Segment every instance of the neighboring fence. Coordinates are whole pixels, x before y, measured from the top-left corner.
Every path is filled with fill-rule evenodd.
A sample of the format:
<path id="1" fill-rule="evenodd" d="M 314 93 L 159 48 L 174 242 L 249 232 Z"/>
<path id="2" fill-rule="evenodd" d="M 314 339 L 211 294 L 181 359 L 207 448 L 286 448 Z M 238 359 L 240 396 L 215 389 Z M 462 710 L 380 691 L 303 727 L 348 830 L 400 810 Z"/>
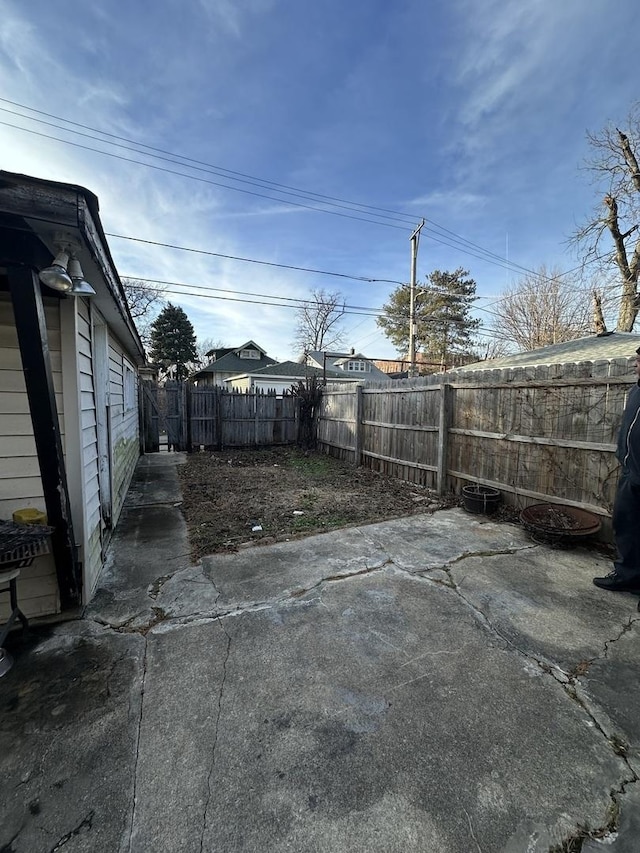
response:
<path id="1" fill-rule="evenodd" d="M 289 393 L 278 395 L 273 391 L 237 392 L 214 386 L 195 387 L 186 382 L 167 381 L 163 386 L 145 380 L 141 397 L 141 431 L 143 452 L 156 452 L 160 446 L 160 437 L 165 434 L 169 450 L 218 449 L 229 447 L 256 447 L 296 443 L 298 434 L 297 398 Z"/>
<path id="2" fill-rule="evenodd" d="M 193 446 L 201 446 L 219 449 L 223 447 L 254 447 L 296 443 L 297 438 L 297 398 L 289 393 L 277 395 L 275 391 L 234 392 L 218 387 L 198 387 L 188 386 L 187 393 L 189 416 L 189 443 Z"/>
<path id="3" fill-rule="evenodd" d="M 611 511 L 618 466 L 613 452 L 627 391 L 635 380 L 633 359 L 618 359 L 609 361 L 455 373 L 346 388 L 338 385 L 325 388 L 318 418 L 318 446 L 325 452 L 444 493 L 457 492 L 467 483 L 482 483 L 500 489 L 511 503 L 526 504 L 538 501 L 553 501 L 582 507 L 606 516 Z"/>

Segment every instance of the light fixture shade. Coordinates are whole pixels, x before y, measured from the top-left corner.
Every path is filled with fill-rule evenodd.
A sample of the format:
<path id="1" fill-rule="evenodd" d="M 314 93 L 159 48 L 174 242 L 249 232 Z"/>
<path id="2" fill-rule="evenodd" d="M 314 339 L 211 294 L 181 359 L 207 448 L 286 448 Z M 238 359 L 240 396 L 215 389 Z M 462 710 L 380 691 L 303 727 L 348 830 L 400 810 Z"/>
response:
<path id="1" fill-rule="evenodd" d="M 84 275 L 80 263 L 78 259 L 72 256 L 69 262 L 68 271 L 72 281 L 72 285 L 71 294 L 76 295 L 91 296 L 96 294 L 94 288 L 84 279 Z"/>
<path id="2" fill-rule="evenodd" d="M 42 270 L 39 274 L 40 281 L 51 288 L 63 292 L 71 292 L 73 285 L 71 277 L 67 272 L 67 267 L 69 260 L 68 252 L 60 251 L 55 258 L 52 265 Z"/>
<path id="3" fill-rule="evenodd" d="M 73 279 L 73 286 L 71 291 L 72 295 L 81 296 L 96 296 L 96 291 L 85 279 Z"/>

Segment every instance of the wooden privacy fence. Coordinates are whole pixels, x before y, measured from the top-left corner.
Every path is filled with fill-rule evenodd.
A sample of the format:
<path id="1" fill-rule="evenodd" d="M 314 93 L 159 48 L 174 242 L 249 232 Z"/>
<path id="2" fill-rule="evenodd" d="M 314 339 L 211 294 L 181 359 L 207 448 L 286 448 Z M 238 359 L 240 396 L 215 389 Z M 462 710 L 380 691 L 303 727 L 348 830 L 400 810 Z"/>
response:
<path id="1" fill-rule="evenodd" d="M 219 449 L 223 447 L 254 447 L 296 443 L 297 438 L 297 398 L 290 393 L 276 394 L 274 390 L 244 392 L 230 391 L 217 387 L 196 387 L 189 385 L 187 389 L 189 420 L 189 438 L 191 446 L 201 446 Z"/>
<path id="2" fill-rule="evenodd" d="M 195 387 L 186 382 L 167 381 L 163 386 L 145 380 L 141 396 L 141 418 L 143 441 L 143 452 L 153 452 L 159 450 L 161 436 L 166 433 L 168 450 L 219 449 L 230 447 L 255 447 L 296 443 L 298 435 L 297 399 L 291 392 L 277 395 L 275 391 L 263 391 L 237 392 L 215 386 Z"/>
<path id="3" fill-rule="evenodd" d="M 491 485 L 506 494 L 508 502 L 523 505 L 539 501 L 557 502 L 582 507 L 606 516 L 611 510 L 618 468 L 615 453 L 617 434 L 628 389 L 635 380 L 633 359 L 496 370 L 464 371 L 414 379 L 350 387 L 326 386 L 319 410 L 317 432 L 319 448 L 328 453 L 444 493 L 457 492 L 467 483 Z"/>

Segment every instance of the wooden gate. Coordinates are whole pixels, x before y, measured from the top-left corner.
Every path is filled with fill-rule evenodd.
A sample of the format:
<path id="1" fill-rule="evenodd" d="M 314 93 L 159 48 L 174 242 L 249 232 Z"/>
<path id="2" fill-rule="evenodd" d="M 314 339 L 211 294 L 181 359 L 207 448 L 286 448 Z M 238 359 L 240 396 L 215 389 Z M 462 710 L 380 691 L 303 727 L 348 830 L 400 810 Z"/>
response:
<path id="1" fill-rule="evenodd" d="M 140 384 L 139 398 L 140 402 L 140 419 L 141 453 L 147 453 L 158 452 L 160 448 L 160 418 L 158 402 L 158 384 L 149 380 L 142 380 Z"/>
<path id="2" fill-rule="evenodd" d="M 298 399 L 291 393 L 278 394 L 274 391 L 237 392 L 213 386 L 195 387 L 186 382 L 168 381 L 163 386 L 148 380 L 141 383 L 141 448 L 143 453 L 157 452 L 166 443 L 167 450 L 220 449 L 227 447 L 260 447 L 296 443 L 298 436 Z"/>
<path id="3" fill-rule="evenodd" d="M 145 379 L 141 384 L 140 405 L 141 447 L 143 453 L 158 452 L 162 444 L 167 444 L 167 450 L 188 450 L 188 441 L 186 408 L 187 389 L 186 382 L 168 381 L 163 385 Z"/>

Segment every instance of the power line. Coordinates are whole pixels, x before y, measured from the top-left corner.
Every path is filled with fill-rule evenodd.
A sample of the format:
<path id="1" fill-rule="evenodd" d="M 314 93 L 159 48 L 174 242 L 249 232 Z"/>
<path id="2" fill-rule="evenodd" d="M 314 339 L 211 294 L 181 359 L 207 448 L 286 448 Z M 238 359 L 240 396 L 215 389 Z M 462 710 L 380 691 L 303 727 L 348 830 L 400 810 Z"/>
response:
<path id="1" fill-rule="evenodd" d="M 288 297 L 257 293 L 232 290 L 227 288 L 217 288 L 209 286 L 147 278 L 122 276 L 123 279 L 127 279 L 127 287 L 134 290 L 145 289 L 131 282 L 136 281 L 160 285 L 162 291 L 178 293 L 185 295 L 199 296 L 211 294 L 210 298 L 217 298 L 214 293 L 234 294 L 244 296 L 260 297 L 264 300 L 277 300 L 294 303 L 293 305 L 285 305 L 277 307 L 291 307 L 298 308 L 307 305 L 316 306 L 320 304 L 317 300 L 306 299 L 295 297 Z M 384 312 L 382 309 L 372 308 L 368 306 L 341 305 L 337 306 L 340 310 L 344 308 L 354 311 L 372 312 L 372 317 Z M 182 287 L 205 291 L 207 294 L 185 294 L 181 291 L 170 291 L 170 287 Z M 273 305 L 278 306 L 276 302 L 263 301 L 258 304 Z"/>
<path id="2" fill-rule="evenodd" d="M 105 236 L 139 243 L 225 259 L 298 271 L 308 272 L 321 275 L 331 276 L 368 283 L 384 283 L 393 284 L 404 287 L 409 286 L 403 281 L 355 275 L 266 261 L 258 259 L 235 256 L 173 244 L 109 232 L 105 232 Z M 474 310 L 497 316 L 494 312 L 488 311 L 488 305 L 497 304 L 508 297 L 500 297 L 490 302 L 485 306 L 473 306 Z M 426 290 L 435 295 L 448 295 L 448 291 L 440 290 L 430 285 L 422 284 L 421 290 Z M 121 278 L 129 278 L 141 281 L 172 284 L 172 282 L 162 282 L 161 280 L 145 278 L 138 276 L 123 276 Z M 12 230 L 27 232 L 31 229 L 10 226 Z M 260 297 L 264 294 L 252 294 Z M 482 299 L 487 297 L 476 297 L 476 299 Z M 196 287 L 195 285 L 185 285 Z"/>
<path id="3" fill-rule="evenodd" d="M 1 110 L 15 116 L 55 127 L 63 131 L 89 137 L 108 145 L 114 145 L 146 156 L 157 157 L 159 156 L 148 151 L 169 155 L 172 159 L 163 156 L 159 158 L 192 169 L 197 168 L 201 171 L 211 171 L 215 174 L 225 172 L 231 175 L 242 176 L 243 182 L 259 186 L 267 184 L 277 188 L 281 187 L 297 197 L 306 198 L 313 196 L 323 200 L 322 203 L 360 212 L 368 212 L 362 208 L 369 210 L 393 215 L 395 222 L 397 217 L 403 217 L 409 221 L 410 215 L 401 212 L 350 201 L 309 191 L 304 191 L 285 185 L 226 169 L 176 154 L 103 131 L 14 102 L 0 97 L 0 101 L 11 104 L 25 110 L 49 117 L 73 126 L 85 129 L 111 138 L 120 140 L 147 150 L 141 151 L 102 139 L 68 128 L 64 128 L 39 119 L 0 107 Z M 200 181 L 224 188 L 242 192 L 282 203 L 304 208 L 317 212 L 332 214 L 388 227 L 404 229 L 399 226 L 384 222 L 339 213 L 334 211 L 277 198 L 198 177 L 118 155 L 105 151 L 76 143 L 5 122 L 0 122 L 0 124 L 9 127 L 76 147 L 128 162 L 189 179 Z M 430 239 L 447 247 L 452 248 L 483 261 L 504 268 L 518 270 L 522 272 L 538 276 L 538 272 L 529 269 L 512 261 L 508 262 L 500 256 L 483 247 L 428 219 L 428 224 L 431 228 L 435 228 L 447 235 L 447 239 L 442 239 L 442 235 L 438 235 L 427 229 L 425 235 Z M 262 261 L 225 255 L 166 244 L 120 235 L 111 234 L 110 236 L 151 244 L 216 256 L 229 259 L 253 263 L 260 263 L 271 266 L 315 273 L 370 282 L 397 284 L 403 283 L 394 280 L 369 278 L 361 276 L 352 276 L 341 273 L 335 273 L 319 270 L 312 270 L 308 268 Z M 542 277 L 551 281 L 567 275 L 580 269 L 584 263 L 572 269 L 552 277 Z M 606 252 L 589 260 L 587 263 L 594 263 L 608 256 L 612 252 Z M 378 213 L 371 213 L 379 218 L 390 218 L 387 216 L 383 217 Z M 191 167 L 189 163 L 199 164 Z M 240 180 L 235 177 L 231 180 Z M 469 247 L 478 251 L 473 251 Z"/>
<path id="4" fill-rule="evenodd" d="M 370 283 L 385 283 L 403 285 L 400 281 L 347 274 L 267 261 L 224 254 L 155 241 L 129 236 L 106 232 L 105 236 L 156 246 L 226 259 L 298 271 L 308 272 L 316 274 L 343 278 Z"/>
<path id="5" fill-rule="evenodd" d="M 180 162 L 185 165 L 191 163 L 201 166 L 214 173 L 223 173 L 223 176 L 236 176 L 285 190 L 290 190 L 304 197 L 314 197 L 331 202 L 337 202 L 355 207 L 391 214 L 392 216 L 405 218 L 408 225 L 412 225 L 414 217 L 406 213 L 368 204 L 346 200 L 339 197 L 326 195 L 309 190 L 305 190 L 233 170 L 175 153 L 170 151 L 133 140 L 49 113 L 0 97 L 0 101 L 10 104 L 37 114 L 46 116 L 76 127 L 91 131 L 144 149 L 174 158 L 169 162 Z M 81 135 L 88 135 L 28 116 L 0 107 L 4 112 Z"/>
<path id="6" fill-rule="evenodd" d="M 218 299 L 224 302 L 247 302 L 253 305 L 266 305 L 272 308 L 292 308 L 297 310 L 302 307 L 302 304 L 295 305 L 279 305 L 275 302 L 266 301 L 270 298 L 279 299 L 284 299 L 288 297 L 270 297 L 259 299 L 242 299 L 237 296 L 220 296 L 216 293 L 190 293 L 187 291 L 171 289 L 177 287 L 188 287 L 194 289 L 207 290 L 215 288 L 208 288 L 193 284 L 182 284 L 179 282 L 172 282 L 170 288 L 163 288 L 163 293 L 170 293 L 176 296 L 191 296 L 197 299 Z M 344 314 L 357 314 L 370 317 L 377 317 L 380 313 L 376 308 L 358 308 L 358 306 L 346 306 Z M 228 293 L 242 293 L 242 291 L 221 291 Z M 300 303 L 302 303 L 310 300 L 300 300 Z M 148 281 L 153 281 L 153 279 L 145 279 Z"/>
<path id="7" fill-rule="evenodd" d="M 406 232 L 407 228 L 399 225 L 394 225 L 389 222 L 378 221 L 335 211 L 260 193 L 238 187 L 234 187 L 220 182 L 155 165 L 92 147 L 27 128 L 17 126 L 8 122 L 0 121 L 0 125 L 8 127 L 43 138 L 48 139 L 115 159 L 152 169 L 164 173 L 227 189 L 257 197 L 308 210 L 318 213 L 323 213 L 399 230 Z"/>
<path id="8" fill-rule="evenodd" d="M 165 282 L 154 279 L 136 279 L 140 281 L 170 286 L 162 288 L 163 293 L 167 293 L 177 296 L 210 299 L 215 299 L 223 301 L 263 305 L 268 307 L 298 309 L 306 304 L 319 304 L 312 300 L 296 299 L 292 297 L 272 297 L 262 294 L 252 294 L 247 292 L 226 290 L 177 282 Z M 345 305 L 343 314 L 368 317 L 373 319 L 381 316 L 385 313 L 383 309 L 361 306 L 353 306 Z M 492 339 L 501 337 L 488 330 L 476 329 L 472 334 Z M 452 319 L 448 321 L 451 326 L 464 326 L 464 321 Z M 268 300 L 275 299 L 287 300 L 294 304 L 280 304 Z M 196 293 L 185 290 L 179 290 L 175 288 L 188 288 L 192 290 L 208 291 Z M 239 298 L 244 295 L 262 297 L 253 299 Z M 238 294 L 234 296 L 221 296 L 217 293 Z M 134 289 L 140 289 L 133 286 L 129 285 Z M 442 322 L 438 319 L 433 322 Z"/>
<path id="9" fill-rule="evenodd" d="M 15 116 L 89 138 L 130 151 L 179 165 L 268 189 L 274 187 L 278 193 L 316 201 L 329 206 L 334 206 L 360 213 L 368 213 L 379 218 L 395 221 L 405 220 L 407 225 L 415 220 L 410 214 L 347 200 L 289 186 L 210 164 L 139 142 L 41 111 L 8 99 L 0 98 L 4 102 L 28 111 L 55 119 L 69 125 L 127 143 L 123 145 L 66 127 L 62 127 L 37 118 L 0 107 L 1 110 Z M 5 122 L 0 124 L 77 147 L 186 178 L 201 181 L 225 188 L 312 210 L 346 217 L 389 227 L 401 227 L 389 223 L 358 217 L 262 194 L 163 168 L 55 137 Z M 431 227 L 443 233 L 439 235 L 427 231 L 426 236 L 433 241 L 499 267 L 535 274 L 536 272 L 514 262 L 508 262 L 501 256 L 469 240 L 425 217 Z"/>

